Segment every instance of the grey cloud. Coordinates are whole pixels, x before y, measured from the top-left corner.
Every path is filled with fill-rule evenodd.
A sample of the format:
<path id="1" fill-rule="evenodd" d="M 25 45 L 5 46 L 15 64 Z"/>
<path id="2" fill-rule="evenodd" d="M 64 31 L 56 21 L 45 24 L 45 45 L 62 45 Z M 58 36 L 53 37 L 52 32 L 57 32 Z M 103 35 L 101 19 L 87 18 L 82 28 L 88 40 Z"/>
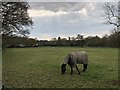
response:
<path id="1" fill-rule="evenodd" d="M 31 7 L 31 9 L 40 10 L 44 10 L 42 9 L 53 11 L 55 12 L 60 11 L 73 12 L 74 14 L 75 11 L 79 11 L 84 8 L 87 10 L 87 14 L 90 16 L 96 17 L 94 16 L 100 15 L 100 14 L 103 10 L 102 6 L 103 6 L 104 3 L 102 2 L 29 2 L 29 3 Z M 94 4 L 92 5 L 94 6 L 90 6 L 90 3 Z M 95 9 L 92 9 L 93 8 Z"/>
<path id="2" fill-rule="evenodd" d="M 35 9 L 41 10 L 39 9 L 44 9 L 56 12 L 60 10 L 65 11 L 71 12 L 71 13 L 64 15 L 56 16 L 52 16 L 36 17 L 32 20 L 34 20 L 34 29 L 35 30 L 31 31 L 31 35 L 33 34 L 37 36 L 40 34 L 47 34 L 57 37 L 55 36 L 64 35 L 75 35 L 79 33 L 82 34 L 98 34 L 98 36 L 100 32 L 103 32 L 108 29 L 112 27 L 109 27 L 105 25 L 100 22 L 98 22 L 102 19 L 100 18 L 103 11 L 102 5 L 105 3 L 93 3 L 94 7 L 95 6 L 94 10 L 91 9 L 88 2 L 86 3 L 84 2 L 83 4 L 82 2 L 76 3 L 71 2 L 66 3 L 54 2 L 55 3 L 51 2 L 30 2 L 31 9 Z M 73 12 L 78 11 L 82 9 L 82 8 L 86 8 L 87 10 L 87 16 L 83 16 L 80 14 L 75 13 Z"/>
<path id="3" fill-rule="evenodd" d="M 55 12 L 60 10 L 65 11 L 75 11 L 82 10 L 80 9 L 88 5 L 90 3 L 82 2 L 29 2 L 30 5 L 32 9 L 43 9 L 50 10 Z"/>
<path id="4" fill-rule="evenodd" d="M 67 15 L 65 15 L 58 17 L 41 17 L 43 18 L 38 17 L 33 20 L 36 22 L 34 28 L 36 30 L 38 30 L 36 31 L 40 33 L 55 34 L 64 34 L 68 35 L 71 34 L 84 33 L 82 34 L 88 33 L 101 32 L 96 30 L 99 30 L 100 28 L 102 32 L 103 31 L 105 30 L 103 29 L 104 30 L 101 29 L 105 26 L 104 25 L 96 21 L 96 19 L 90 18 L 89 17 L 85 19 L 83 17 L 79 17 L 75 14 L 70 15 L 72 14 L 65 16 Z"/>

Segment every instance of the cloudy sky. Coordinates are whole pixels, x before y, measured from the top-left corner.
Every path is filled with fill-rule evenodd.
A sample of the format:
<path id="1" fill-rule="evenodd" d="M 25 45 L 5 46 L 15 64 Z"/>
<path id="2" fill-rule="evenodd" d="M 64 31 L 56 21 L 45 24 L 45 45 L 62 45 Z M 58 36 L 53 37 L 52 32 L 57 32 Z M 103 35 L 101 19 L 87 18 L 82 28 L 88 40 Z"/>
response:
<path id="1" fill-rule="evenodd" d="M 90 36 L 95 36 L 97 35 L 101 37 L 102 36 L 106 34 L 109 34 L 113 26 L 104 24 L 105 20 L 104 16 L 104 12 L 102 7 L 104 3 L 105 2 L 29 2 L 29 3 L 31 7 L 28 11 L 30 16 L 32 18 L 34 22 L 33 29 L 29 31 L 31 32 L 30 37 L 36 38 L 40 40 L 45 40 L 43 39 L 49 40 L 56 37 L 56 38 L 60 36 L 60 37 L 64 37 L 68 38 L 68 36 L 77 36 L 77 34 L 81 34 L 85 36 L 85 37 Z"/>

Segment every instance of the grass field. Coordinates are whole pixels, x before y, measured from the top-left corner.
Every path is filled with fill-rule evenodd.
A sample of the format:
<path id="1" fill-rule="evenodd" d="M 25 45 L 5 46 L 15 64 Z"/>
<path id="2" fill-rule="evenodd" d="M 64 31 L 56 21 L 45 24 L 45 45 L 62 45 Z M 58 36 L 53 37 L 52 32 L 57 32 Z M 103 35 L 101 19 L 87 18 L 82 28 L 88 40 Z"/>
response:
<path id="1" fill-rule="evenodd" d="M 3 82 L 5 87 L 6 87 L 13 88 L 11 87 L 20 88 L 117 88 L 118 86 L 118 49 L 114 48 L 88 48 L 70 47 L 41 47 L 37 48 L 18 48 L 4 49 L 3 52 Z M 76 69 L 74 69 L 74 74 L 72 75 L 70 75 L 70 68 L 71 67 L 67 66 L 67 70 L 65 75 L 61 75 L 60 71 L 60 67 L 62 63 L 64 58 L 67 54 L 67 53 L 75 51 L 80 51 L 78 50 L 83 50 L 87 52 L 89 57 L 89 64 L 88 69 L 85 73 L 81 72 L 81 75 L 78 75 Z M 78 65 L 80 71 L 82 71 L 82 65 Z"/>
<path id="2" fill-rule="evenodd" d="M 1 90 L 2 82 L 2 50 L 0 46 L 0 88 Z"/>

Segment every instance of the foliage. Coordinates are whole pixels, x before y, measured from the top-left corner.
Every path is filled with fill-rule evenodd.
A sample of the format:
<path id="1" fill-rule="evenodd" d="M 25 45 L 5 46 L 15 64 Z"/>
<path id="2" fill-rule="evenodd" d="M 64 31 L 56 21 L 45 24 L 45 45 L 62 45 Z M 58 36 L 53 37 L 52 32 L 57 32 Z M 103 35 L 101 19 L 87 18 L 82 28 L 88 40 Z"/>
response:
<path id="1" fill-rule="evenodd" d="M 25 36 L 26 34 L 30 34 L 29 33 L 28 27 L 32 25 L 33 24 L 32 19 L 28 16 L 28 12 L 27 11 L 29 7 L 28 3 L 26 2 L 2 2 L 2 10 L 1 8 L 2 12 L 2 21 L 1 19 L 2 23 L 2 31 L 0 33 L 3 35 L 12 35 L 14 34 L 21 35 Z"/>
<path id="2" fill-rule="evenodd" d="M 111 33 L 109 37 L 109 40 L 110 46 L 115 47 L 120 47 L 119 43 L 120 41 L 119 36 L 120 38 L 120 31 L 118 31 L 114 29 Z"/>
<path id="3" fill-rule="evenodd" d="M 7 48 L 12 47 L 33 47 L 37 45 L 37 40 L 25 37 L 11 36 L 3 36 L 2 39 L 2 46 L 5 47 L 9 47 Z"/>
<path id="4" fill-rule="evenodd" d="M 97 47 L 101 46 L 101 38 L 97 36 L 93 37 L 90 37 L 86 38 L 87 46 Z"/>
<path id="5" fill-rule="evenodd" d="M 27 37 L 10 36 L 3 36 L 2 41 L 3 41 L 2 45 L 4 46 L 2 47 L 19 47 L 19 45 L 24 45 L 26 47 L 41 46 L 72 46 L 87 47 L 85 46 L 92 47 L 116 47 L 116 48 L 120 46 L 119 44 L 120 40 L 119 38 L 120 36 L 120 32 L 119 32 L 115 30 L 114 31 L 113 30 L 109 36 L 107 35 L 105 35 L 101 38 L 97 36 L 93 37 L 94 36 L 89 36 L 80 40 L 70 38 L 69 36 L 68 39 L 68 40 L 65 38 L 58 37 L 58 39 L 54 38 L 53 37 L 50 41 L 46 40 L 41 40 L 31 39 Z"/>
<path id="6" fill-rule="evenodd" d="M 39 41 L 39 45 L 42 46 L 73 46 L 86 47 L 86 46 L 91 47 L 116 47 L 116 48 L 120 46 L 120 45 L 117 44 L 119 44 L 119 40 L 118 37 L 120 37 L 120 34 L 118 34 L 117 30 L 115 34 L 112 30 L 112 32 L 109 36 L 107 35 L 106 35 L 101 38 L 97 36 L 93 37 L 94 36 L 89 36 L 81 40 L 71 40 L 73 39 L 69 40 L 71 39 L 67 40 L 68 39 L 64 40 L 60 40 L 60 41 L 56 39 L 55 38 L 55 42 L 54 40 L 50 41 L 44 41 L 46 40 L 42 41 L 44 40 Z"/>

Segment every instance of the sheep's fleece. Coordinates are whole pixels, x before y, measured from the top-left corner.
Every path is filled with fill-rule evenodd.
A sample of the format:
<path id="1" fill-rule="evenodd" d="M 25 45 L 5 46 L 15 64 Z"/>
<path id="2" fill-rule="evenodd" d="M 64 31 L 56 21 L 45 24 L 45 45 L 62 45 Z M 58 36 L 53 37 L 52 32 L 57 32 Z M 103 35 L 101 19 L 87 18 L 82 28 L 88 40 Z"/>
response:
<path id="1" fill-rule="evenodd" d="M 73 52 L 68 54 L 64 60 L 64 64 L 68 64 L 69 57 L 71 57 L 71 59 L 73 63 L 73 67 L 74 67 L 78 64 L 76 63 L 81 64 L 87 64 L 88 62 L 88 57 L 85 51 L 76 51 L 78 52 Z"/>

